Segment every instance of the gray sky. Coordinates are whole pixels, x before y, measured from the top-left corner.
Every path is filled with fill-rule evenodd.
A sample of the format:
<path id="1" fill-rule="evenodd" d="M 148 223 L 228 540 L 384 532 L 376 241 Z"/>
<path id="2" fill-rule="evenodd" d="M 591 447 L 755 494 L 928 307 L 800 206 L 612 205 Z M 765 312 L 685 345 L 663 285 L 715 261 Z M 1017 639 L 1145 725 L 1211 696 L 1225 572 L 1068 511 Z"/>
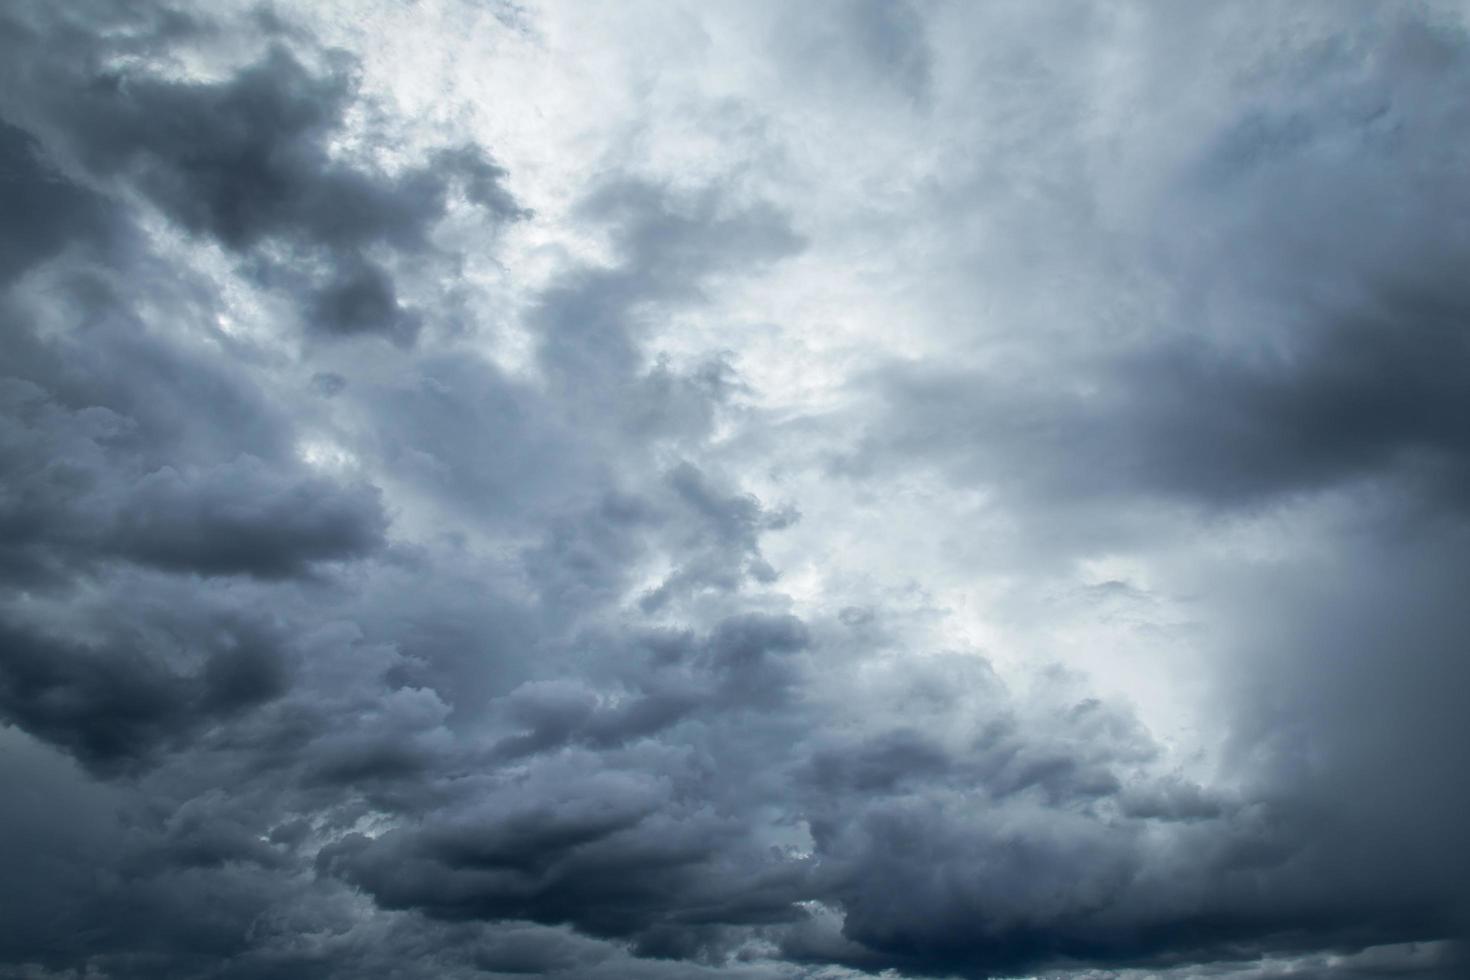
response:
<path id="1" fill-rule="evenodd" d="M 1470 781 L 1470 276 L 1470 24 L 1458 3 L 546 2 L 375 0 L 264 5 L 11 1 L 0 9 L 0 804 L 0 976 L 44 980 L 541 977 L 754 980 L 909 978 L 1452 980 L 1467 970 Z"/>

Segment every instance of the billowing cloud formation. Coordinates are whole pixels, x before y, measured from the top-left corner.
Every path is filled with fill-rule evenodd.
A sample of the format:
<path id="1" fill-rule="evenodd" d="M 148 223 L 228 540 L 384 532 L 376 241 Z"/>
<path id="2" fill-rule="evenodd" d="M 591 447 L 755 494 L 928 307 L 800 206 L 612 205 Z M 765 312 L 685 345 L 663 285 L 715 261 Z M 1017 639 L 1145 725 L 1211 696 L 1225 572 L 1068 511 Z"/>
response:
<path id="1" fill-rule="evenodd" d="M 1182 12 L 1141 5 L 824 4 L 511 9 L 464 2 L 202 10 L 142 0 L 103 6 L 21 2 L 0 11 L 0 663 L 0 975 L 41 978 L 481 977 L 1460 977 L 1470 925 L 1466 695 L 1467 449 L 1464 125 L 1470 30 L 1454 8 L 1322 5 Z"/>

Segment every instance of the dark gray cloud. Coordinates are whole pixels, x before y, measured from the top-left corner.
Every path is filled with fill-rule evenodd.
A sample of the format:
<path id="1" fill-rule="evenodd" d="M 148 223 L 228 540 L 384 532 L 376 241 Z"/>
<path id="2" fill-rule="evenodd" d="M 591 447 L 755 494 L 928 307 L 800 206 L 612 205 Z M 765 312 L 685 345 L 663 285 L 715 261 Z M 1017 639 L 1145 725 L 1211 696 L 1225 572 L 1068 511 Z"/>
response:
<path id="1" fill-rule="evenodd" d="M 3 637 L 6 659 L 0 678 L 0 710 L 22 728 L 70 749 L 81 760 L 104 771 L 145 762 L 155 750 L 193 735 L 217 716 L 227 716 L 280 694 L 285 685 L 283 666 L 268 639 L 221 629 L 224 634 L 193 670 L 176 673 L 135 647 L 95 647 L 57 640 L 7 623 Z"/>
<path id="2" fill-rule="evenodd" d="M 1377 307 L 1333 315 L 1298 332 L 1287 351 L 1237 351 L 1192 338 L 1134 353 L 1089 373 L 1085 394 L 1023 387 L 1004 376 L 926 368 L 896 368 L 878 381 L 893 410 L 866 447 L 845 464 L 861 472 L 866 452 L 934 454 L 963 479 L 975 479 L 1053 498 L 1148 495 L 1214 510 L 1253 509 L 1278 499 L 1381 478 L 1407 481 L 1409 489 L 1457 501 L 1463 488 L 1468 447 L 1459 421 L 1470 409 L 1461 383 L 1468 355 L 1455 299 L 1426 293 L 1382 296 Z"/>
<path id="3" fill-rule="evenodd" d="M 667 955 L 690 955 L 709 945 L 712 955 L 729 944 L 728 927 L 786 922 L 802 917 L 795 905 L 806 863 L 760 848 L 735 810 L 723 813 L 709 806 L 699 785 L 722 780 L 745 762 L 724 757 L 726 731 L 739 728 L 752 712 L 778 711 L 798 677 L 795 659 L 810 641 L 803 624 L 790 617 L 747 614 L 723 621 L 705 638 L 682 633 L 647 635 L 638 646 L 636 668 L 622 667 L 623 681 L 601 690 L 583 681 L 530 681 L 509 693 L 501 716 L 512 731 L 491 748 L 492 757 L 520 765 L 454 791 L 453 799 L 415 825 L 372 840 L 354 837 L 326 849 L 318 860 L 368 890 L 390 908 L 412 908 L 441 919 L 525 919 L 552 925 L 568 923 L 594 935 L 631 938 L 648 952 L 668 947 Z"/>
<path id="4" fill-rule="evenodd" d="M 7 409 L 0 450 L 10 476 L 0 512 L 4 566 L 16 575 L 52 574 L 72 565 L 121 560 L 207 575 L 291 576 L 305 574 L 317 563 L 352 559 L 381 547 L 385 523 L 382 505 L 372 487 L 331 480 L 312 473 L 296 458 L 285 417 L 227 363 L 171 343 L 126 311 L 127 294 L 78 274 L 71 282 L 75 303 L 49 303 L 76 328 L 44 339 L 25 329 L 41 312 L 36 300 L 5 302 L 0 314 L 10 320 L 8 349 L 13 355 L 3 382 Z"/>
<path id="5" fill-rule="evenodd" d="M 1314 546 L 1300 530 L 1280 546 L 1315 555 L 1207 564 L 1174 585 L 1229 607 L 1210 622 L 1237 772 L 1266 822 L 1249 824 L 1194 789 L 1130 787 L 1115 797 L 1123 815 L 1151 822 L 1189 821 L 1230 830 L 1178 833 L 1199 848 L 1167 885 L 1147 870 L 1156 858 L 1121 834 L 1071 857 L 1087 830 L 1047 838 L 1044 827 L 1007 829 L 1004 846 L 930 798 L 881 808 L 869 820 L 848 814 L 828 831 L 831 849 L 860 856 L 844 902 L 844 934 L 857 948 L 811 938 L 819 953 L 913 969 L 1006 974 L 1034 970 L 1038 962 L 1165 964 L 1173 958 L 1227 962 L 1253 943 L 1296 954 L 1465 936 L 1467 910 L 1457 880 L 1467 853 L 1455 830 L 1465 731 L 1440 692 L 1464 690 L 1460 603 L 1449 595 L 1463 579 L 1466 446 L 1464 236 L 1440 217 L 1459 209 L 1464 190 L 1443 150 L 1464 109 L 1445 96 L 1465 77 L 1467 35 L 1446 19 L 1389 16 L 1248 79 L 1244 105 L 1173 186 L 1160 210 L 1178 221 L 1153 232 L 1167 268 L 1186 286 L 1167 323 L 1100 347 L 1081 334 L 1074 348 L 1051 351 L 1050 371 L 1000 358 L 984 369 L 912 361 L 876 370 L 867 383 L 886 410 L 864 417 L 854 451 L 837 456 L 832 471 L 860 483 L 900 459 L 997 494 L 1038 555 L 1062 561 L 1125 547 L 1140 534 L 1167 538 L 1180 510 L 1229 527 L 1261 517 L 1288 527 L 1287 508 L 1332 515 Z M 817 773 L 891 790 L 906 783 L 855 761 L 849 769 L 827 760 Z M 1307 975 L 1399 975 L 1389 953 L 1381 963 L 1304 965 Z M 1462 952 L 1449 950 L 1402 966 L 1404 974 L 1444 976 L 1463 968 Z M 918 772 L 943 772 L 934 753 L 900 742 Z M 899 879 L 905 896 L 932 895 L 896 908 L 885 896 Z M 1080 761 L 1071 751 L 1054 761 L 1064 774 Z M 1100 801 L 1117 791 L 1106 779 L 1092 783 Z M 1051 860 L 1067 884 L 1046 887 Z M 1087 799 L 1079 784 L 1054 798 Z"/>
<path id="6" fill-rule="evenodd" d="M 1390 16 L 1352 28 L 1286 62 L 1258 67 L 1213 132 L 1166 188 L 1140 262 L 1158 261 L 1178 281 L 1180 294 L 1161 328 L 1122 333 L 1124 341 L 1099 348 L 1081 323 L 1074 348 L 1051 350 L 1048 368 L 1005 361 L 983 371 L 925 361 L 877 371 L 871 386 L 889 409 L 846 464 L 862 471 L 865 454 L 910 453 L 943 461 L 959 477 L 1056 499 L 1157 497 L 1212 509 L 1256 508 L 1287 497 L 1375 479 L 1406 480 L 1408 496 L 1459 496 L 1465 462 L 1463 380 L 1470 352 L 1463 337 L 1468 297 L 1459 271 L 1470 251 L 1464 230 L 1437 217 L 1464 208 L 1466 191 L 1452 160 L 1464 107 L 1447 96 L 1470 72 L 1464 29 L 1434 16 Z"/>
<path id="7" fill-rule="evenodd" d="M 330 142 L 343 134 L 345 112 L 356 99 L 353 61 L 342 52 L 316 52 L 323 65 L 310 69 L 279 40 L 272 41 L 258 60 L 220 81 L 198 81 L 108 65 L 107 55 L 129 50 L 125 42 L 108 51 L 112 39 L 153 35 L 162 46 L 171 39 L 148 31 L 148 16 L 126 8 L 111 12 L 112 31 L 88 37 L 65 11 L 22 6 L 6 34 L 13 59 L 11 104 L 18 119 L 35 119 L 69 161 L 92 178 L 111 185 L 125 183 L 187 231 L 209 237 L 243 258 L 260 282 L 309 297 L 300 313 L 307 327 L 331 335 L 376 334 L 409 344 L 419 329 L 418 314 L 399 300 L 393 276 L 370 252 L 421 254 L 432 250 L 428 233 L 446 214 L 451 191 L 505 221 L 525 214 L 500 184 L 505 173 L 472 144 L 442 149 L 424 164 L 396 173 L 339 159 L 329 152 Z M 180 34 L 203 34 L 207 27 L 177 13 L 166 19 Z M 38 46 L 71 51 L 71 59 L 26 57 L 21 50 Z"/>
<path id="8" fill-rule="evenodd" d="M 379 547 L 385 522 L 380 503 L 370 487 L 339 488 L 324 480 L 307 478 L 282 486 L 262 463 L 243 456 L 235 462 L 190 478 L 171 470 L 159 470 L 141 479 L 117 520 L 117 528 L 103 546 L 144 563 L 211 574 L 246 573 L 264 577 L 300 575 L 314 562 L 352 559 Z"/>
<path id="9" fill-rule="evenodd" d="M 105 201 L 66 180 L 44 159 L 42 146 L 23 129 L 5 125 L 0 130 L 0 178 L 4 183 L 4 219 L 8 230 L 0 257 L 0 282 L 7 283 L 37 263 L 68 247 L 76 248 L 105 237 L 110 228 L 110 209 Z"/>
<path id="10" fill-rule="evenodd" d="M 140 1 L 102 9 L 22 3 L 0 12 L 0 785 L 0 975 L 24 977 L 686 977 L 999 976 L 1444 977 L 1462 974 L 1467 930 L 1465 636 L 1466 314 L 1459 138 L 1468 42 L 1444 17 L 1414 10 L 1331 29 L 1333 42 L 1263 54 L 1170 163 L 1148 233 L 1117 235 L 1119 260 L 1176 283 L 1161 320 L 1094 342 L 1084 321 L 983 358 L 963 322 L 946 352 L 867 358 L 861 377 L 822 378 L 824 414 L 765 411 L 754 375 L 789 377 L 788 364 L 748 364 L 738 312 L 788 288 L 783 269 L 819 276 L 830 221 L 760 172 L 673 180 L 610 155 L 564 205 L 566 250 L 500 237 L 530 210 L 491 146 L 417 128 L 368 96 L 378 61 L 332 49 L 281 11 L 188 11 Z M 1019 592 L 1031 567 L 1107 566 L 1162 509 L 1200 534 L 1305 510 L 1265 559 L 1167 542 L 1148 587 L 1119 579 L 1089 587 L 1136 602 L 1200 596 L 1180 636 L 1206 646 L 1214 755 L 1184 758 L 1129 707 L 1058 666 L 1011 679 L 968 638 L 927 629 L 910 586 L 828 603 L 822 581 L 923 578 L 921 547 L 886 557 L 903 570 L 815 567 L 864 552 L 860 540 L 808 554 L 781 536 L 840 537 L 825 501 L 780 496 L 813 457 L 817 489 L 939 501 L 940 489 L 982 490 L 1020 529 Z M 875 106 L 844 120 L 955 113 L 956 49 L 925 6 L 865 5 L 800 14 L 791 27 L 824 114 L 856 92 Z M 962 186 L 937 169 L 901 192 L 863 178 L 863 195 L 909 194 L 925 222 Z M 729 349 L 681 328 L 714 308 L 729 319 Z M 528 271 L 526 283 L 463 274 L 472 259 Z"/>

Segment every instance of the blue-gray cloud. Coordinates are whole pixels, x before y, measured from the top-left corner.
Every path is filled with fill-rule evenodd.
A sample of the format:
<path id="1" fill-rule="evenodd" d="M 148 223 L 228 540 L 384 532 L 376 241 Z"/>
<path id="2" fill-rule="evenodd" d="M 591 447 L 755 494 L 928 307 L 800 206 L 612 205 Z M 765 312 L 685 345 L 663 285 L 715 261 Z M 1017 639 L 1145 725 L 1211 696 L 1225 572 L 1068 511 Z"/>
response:
<path id="1" fill-rule="evenodd" d="M 457 132 L 405 150 L 363 81 L 370 64 L 269 11 L 203 13 L 140 0 L 105 9 L 20 2 L 0 16 L 0 736 L 0 974 L 30 977 L 561 977 L 1078 976 L 1457 976 L 1468 925 L 1463 664 L 1467 427 L 1461 100 L 1470 40 L 1437 13 L 1329 12 L 1334 43 L 1270 54 L 1168 171 L 1154 228 L 1116 243 L 1135 274 L 1226 284 L 1109 343 L 1091 342 L 1088 316 L 980 365 L 969 320 L 955 317 L 953 355 L 870 356 L 821 415 L 765 414 L 729 349 L 662 350 L 672 325 L 738 286 L 759 293 L 821 244 L 822 224 L 766 178 L 667 180 L 613 160 L 579 186 L 563 217 L 599 248 L 560 256 L 525 285 L 458 284 L 467 236 L 437 234 L 458 221 L 491 259 L 508 229 L 535 219 L 493 148 Z M 806 527 L 803 503 L 752 490 L 806 461 L 791 432 L 811 436 L 819 484 L 876 497 L 920 476 L 997 502 L 1037 565 L 1068 566 L 1121 547 L 1163 509 L 1201 529 L 1301 507 L 1329 529 L 1261 561 L 1180 560 L 1167 587 L 1203 595 L 1220 740 L 1213 779 L 1182 767 L 1133 710 L 1057 669 L 1012 687 L 977 649 L 944 649 L 892 608 L 807 604 L 773 543 Z M 955 51 L 925 5 L 867 5 L 799 13 L 771 61 L 812 53 L 804 70 L 860 93 L 852 118 L 954 112 Z M 935 173 L 913 200 L 991 193 Z M 489 355 L 494 321 L 522 331 L 519 361 Z"/>

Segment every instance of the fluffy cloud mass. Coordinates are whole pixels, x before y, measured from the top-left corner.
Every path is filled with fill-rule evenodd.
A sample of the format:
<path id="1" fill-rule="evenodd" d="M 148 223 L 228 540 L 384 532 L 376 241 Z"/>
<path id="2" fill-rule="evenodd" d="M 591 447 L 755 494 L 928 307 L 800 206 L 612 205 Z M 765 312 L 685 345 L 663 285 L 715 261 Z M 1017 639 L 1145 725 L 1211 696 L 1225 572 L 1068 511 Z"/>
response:
<path id="1" fill-rule="evenodd" d="M 1470 21 L 1456 3 L 1181 5 L 1141 2 L 497 3 L 492 0 L 301 3 L 11 0 L 0 12 L 0 976 L 31 980 L 516 977 L 759 980 L 938 978 L 1453 980 L 1470 968 L 1470 656 L 1470 180 Z"/>

